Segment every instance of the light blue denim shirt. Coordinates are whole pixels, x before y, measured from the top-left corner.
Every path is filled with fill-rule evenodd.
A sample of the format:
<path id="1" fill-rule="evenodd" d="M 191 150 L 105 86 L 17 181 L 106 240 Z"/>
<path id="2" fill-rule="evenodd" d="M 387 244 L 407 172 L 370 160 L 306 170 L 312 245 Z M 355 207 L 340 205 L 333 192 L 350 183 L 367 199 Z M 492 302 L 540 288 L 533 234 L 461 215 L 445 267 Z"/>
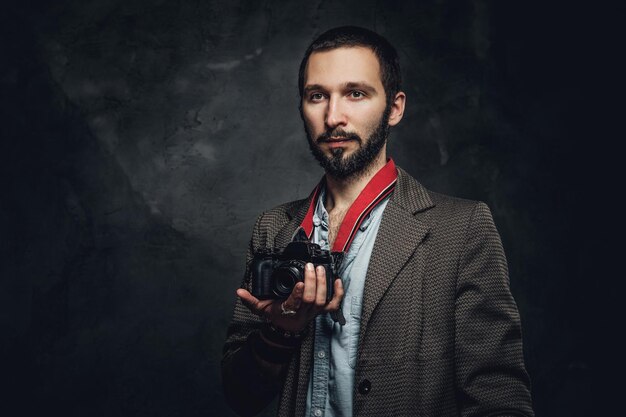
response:
<path id="1" fill-rule="evenodd" d="M 316 417 L 352 417 L 354 379 L 360 324 L 363 292 L 368 265 L 384 209 L 389 201 L 388 196 L 370 212 L 361 225 L 339 269 L 339 275 L 342 279 L 345 292 L 342 304 L 343 313 L 346 318 L 346 324 L 342 326 L 332 320 L 328 314 L 323 314 L 316 317 L 315 322 L 313 362 L 308 390 L 305 416 Z M 326 191 L 324 186 L 320 193 L 313 218 L 314 229 L 313 242 L 319 244 L 322 249 L 329 250 L 328 238 L 329 224 L 329 217 L 324 205 Z"/>

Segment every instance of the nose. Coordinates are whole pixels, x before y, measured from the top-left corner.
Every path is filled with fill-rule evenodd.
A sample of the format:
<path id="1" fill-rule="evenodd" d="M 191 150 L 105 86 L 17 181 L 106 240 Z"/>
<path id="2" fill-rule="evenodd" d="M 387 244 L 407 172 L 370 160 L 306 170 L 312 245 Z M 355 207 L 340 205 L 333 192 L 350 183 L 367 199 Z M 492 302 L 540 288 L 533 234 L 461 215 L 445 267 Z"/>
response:
<path id="1" fill-rule="evenodd" d="M 339 126 L 345 126 L 347 122 L 346 114 L 342 105 L 340 98 L 335 96 L 331 96 L 328 102 L 328 106 L 326 114 L 325 123 L 328 129 L 333 129 Z"/>

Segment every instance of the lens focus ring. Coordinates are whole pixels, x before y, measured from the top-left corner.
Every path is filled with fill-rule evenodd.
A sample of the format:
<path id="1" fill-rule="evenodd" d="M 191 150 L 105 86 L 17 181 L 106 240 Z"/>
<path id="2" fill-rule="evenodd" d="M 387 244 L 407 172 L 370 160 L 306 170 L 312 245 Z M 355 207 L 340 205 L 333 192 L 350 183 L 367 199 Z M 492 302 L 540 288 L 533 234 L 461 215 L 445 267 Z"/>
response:
<path id="1" fill-rule="evenodd" d="M 273 291 L 278 298 L 287 298 L 291 293 L 296 283 L 304 280 L 304 264 L 299 261 L 289 261 L 277 266 L 272 275 L 273 286 Z"/>

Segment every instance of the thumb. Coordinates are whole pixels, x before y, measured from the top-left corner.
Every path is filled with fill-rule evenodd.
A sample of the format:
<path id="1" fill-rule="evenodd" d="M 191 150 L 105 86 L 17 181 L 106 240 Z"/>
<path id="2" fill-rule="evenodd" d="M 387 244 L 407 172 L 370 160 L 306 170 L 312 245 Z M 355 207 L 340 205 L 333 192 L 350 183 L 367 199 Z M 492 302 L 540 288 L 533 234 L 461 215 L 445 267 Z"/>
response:
<path id="1" fill-rule="evenodd" d="M 242 303 L 248 307 L 253 313 L 258 314 L 262 314 L 264 310 L 268 305 L 272 303 L 272 300 L 260 300 L 252 295 L 249 291 L 240 288 L 236 292 L 237 296 L 241 299 Z"/>

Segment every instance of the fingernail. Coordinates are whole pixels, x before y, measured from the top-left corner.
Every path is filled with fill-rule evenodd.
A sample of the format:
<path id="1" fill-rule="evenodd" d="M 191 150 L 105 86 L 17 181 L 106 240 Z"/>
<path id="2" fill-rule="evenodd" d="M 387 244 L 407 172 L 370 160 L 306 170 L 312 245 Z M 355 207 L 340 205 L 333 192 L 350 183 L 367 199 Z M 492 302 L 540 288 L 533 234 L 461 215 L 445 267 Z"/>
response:
<path id="1" fill-rule="evenodd" d="M 311 263 L 307 263 L 306 266 L 307 270 L 312 271 L 314 270 L 314 265 Z"/>
<path id="2" fill-rule="evenodd" d="M 321 272 L 325 272 L 324 269 L 324 267 L 320 265 L 317 266 L 317 271 L 321 273 Z"/>

